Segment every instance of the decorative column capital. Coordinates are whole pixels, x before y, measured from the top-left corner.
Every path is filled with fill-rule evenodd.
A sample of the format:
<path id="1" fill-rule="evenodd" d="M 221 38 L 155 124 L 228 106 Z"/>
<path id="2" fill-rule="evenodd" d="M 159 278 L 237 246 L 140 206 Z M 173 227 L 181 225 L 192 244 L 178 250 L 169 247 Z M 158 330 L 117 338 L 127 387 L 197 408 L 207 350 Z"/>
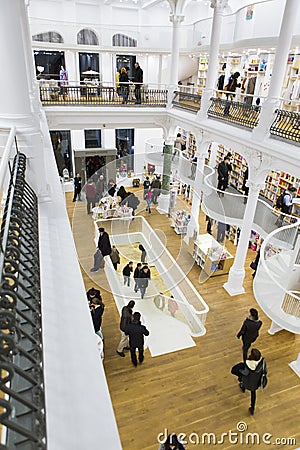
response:
<path id="1" fill-rule="evenodd" d="M 264 183 L 258 183 L 254 181 L 248 180 L 246 184 L 247 188 L 248 186 L 250 190 L 252 193 L 259 193 L 264 187 Z"/>
<path id="2" fill-rule="evenodd" d="M 247 161 L 249 168 L 249 179 L 248 183 L 250 188 L 250 182 L 260 187 L 264 185 L 265 179 L 269 172 L 271 167 L 273 167 L 273 159 L 270 155 L 266 155 L 259 151 L 255 149 L 250 148 L 246 148 L 244 151 L 245 157 Z"/>
<path id="3" fill-rule="evenodd" d="M 179 25 L 180 24 L 184 21 L 185 17 L 184 15 L 174 14 L 170 14 L 169 18 L 171 22 L 175 25 Z"/>
<path id="4" fill-rule="evenodd" d="M 211 0 L 211 5 L 209 6 L 217 11 L 215 12 L 223 12 L 224 10 L 228 5 L 228 0 Z"/>

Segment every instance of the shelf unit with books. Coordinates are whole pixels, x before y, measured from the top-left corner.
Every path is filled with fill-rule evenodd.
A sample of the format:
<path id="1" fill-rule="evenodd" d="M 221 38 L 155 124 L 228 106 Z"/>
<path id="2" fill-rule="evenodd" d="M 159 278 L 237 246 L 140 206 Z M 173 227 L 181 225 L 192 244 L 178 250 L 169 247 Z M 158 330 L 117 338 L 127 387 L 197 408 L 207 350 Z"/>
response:
<path id="1" fill-rule="evenodd" d="M 203 235 L 199 235 L 194 243 L 193 253 L 193 257 L 197 265 L 202 269 L 210 276 L 222 275 L 228 273 L 231 266 L 232 266 L 234 259 L 232 255 L 228 252 L 226 248 L 219 243 L 209 234 L 205 234 Z"/>

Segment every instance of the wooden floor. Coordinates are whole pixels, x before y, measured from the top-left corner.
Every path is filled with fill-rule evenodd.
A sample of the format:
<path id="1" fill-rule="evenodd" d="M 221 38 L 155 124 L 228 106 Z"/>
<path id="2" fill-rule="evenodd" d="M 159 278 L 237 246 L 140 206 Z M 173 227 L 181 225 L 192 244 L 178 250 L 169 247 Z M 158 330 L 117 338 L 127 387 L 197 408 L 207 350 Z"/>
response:
<path id="1" fill-rule="evenodd" d="M 295 359 L 300 349 L 300 337 L 284 331 L 271 337 L 267 332 L 271 321 L 260 311 L 260 317 L 263 321 L 263 327 L 255 346 L 261 350 L 267 361 L 269 370 L 269 383 L 265 391 L 258 391 L 255 416 L 249 416 L 250 395 L 241 393 L 235 379 L 230 373 L 231 366 L 242 360 L 241 343 L 235 336 L 250 307 L 257 307 L 252 291 L 252 271 L 248 268 L 254 253 L 249 251 L 246 267 L 245 295 L 230 297 L 221 285 L 228 279 L 225 275 L 211 278 L 203 284 L 199 284 L 200 268 L 194 265 L 188 276 L 209 306 L 210 310 L 206 323 L 207 332 L 205 336 L 195 339 L 196 347 L 153 358 L 147 349 L 145 353 L 145 362 L 136 368 L 131 365 L 129 355 L 122 359 L 115 353 L 119 338 L 119 316 L 111 294 L 102 291 L 105 307 L 103 326 L 105 341 L 105 356 L 104 365 L 122 444 L 124 450 L 154 450 L 158 448 L 157 435 L 166 429 L 170 432 L 185 433 L 189 443 L 189 433 L 196 433 L 200 438 L 200 445 L 188 444 L 187 449 L 200 448 L 211 448 L 206 437 L 206 444 L 201 445 L 202 433 L 215 433 L 220 443 L 222 433 L 236 432 L 238 422 L 247 423 L 247 433 L 260 433 L 261 444 L 242 444 L 240 439 L 246 440 L 245 432 L 238 432 L 239 444 L 234 444 L 226 435 L 223 442 L 215 446 L 221 449 L 270 448 L 270 445 L 262 443 L 263 433 L 271 433 L 270 442 L 274 443 L 276 438 L 295 438 L 297 442 L 291 445 L 272 445 L 271 448 L 287 448 L 295 449 L 300 447 L 300 380 L 287 364 Z M 154 210 L 153 214 L 147 217 L 152 227 L 159 228 L 166 236 L 168 249 L 176 259 L 180 245 L 181 237 L 175 234 L 168 220 Z M 72 193 L 67 193 L 67 207 L 70 219 L 73 215 Z M 87 289 L 96 285 L 83 270 L 83 277 Z M 200 233 L 206 233 L 204 217 L 200 217 Z M 234 252 L 235 246 L 227 244 L 229 251 Z M 191 438 L 197 439 L 195 434 Z"/>

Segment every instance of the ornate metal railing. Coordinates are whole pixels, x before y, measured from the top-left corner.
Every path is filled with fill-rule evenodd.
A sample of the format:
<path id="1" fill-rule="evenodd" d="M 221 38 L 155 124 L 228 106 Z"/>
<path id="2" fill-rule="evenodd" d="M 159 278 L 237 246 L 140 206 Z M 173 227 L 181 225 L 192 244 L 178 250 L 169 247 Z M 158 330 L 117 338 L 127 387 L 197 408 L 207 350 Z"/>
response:
<path id="1" fill-rule="evenodd" d="M 248 105 L 243 103 L 224 99 L 211 97 L 211 102 L 212 102 L 208 110 L 208 116 L 215 118 L 220 119 L 226 122 L 239 125 L 245 127 L 253 129 L 257 126 L 260 110 L 260 106 L 252 105 Z"/>
<path id="2" fill-rule="evenodd" d="M 300 114 L 295 112 L 278 109 L 276 111 L 276 116 L 270 128 L 271 135 L 277 136 L 299 144 L 300 142 Z"/>
<path id="3" fill-rule="evenodd" d="M 195 112 L 198 112 L 201 106 L 201 95 L 199 94 L 188 93 L 186 92 L 175 91 L 174 93 L 174 97 L 172 101 L 172 104 L 176 107 L 187 110 Z"/>
<path id="4" fill-rule="evenodd" d="M 123 98 L 120 92 L 114 87 L 110 86 L 106 87 L 100 86 L 83 86 L 70 86 L 40 87 L 40 99 L 44 105 L 102 105 L 100 106 L 108 105 L 112 106 L 123 105 Z M 167 89 L 148 89 L 143 86 L 140 90 L 141 96 L 141 105 L 144 105 L 154 107 L 165 107 L 167 103 Z M 128 101 L 125 106 L 135 105 L 136 101 L 134 87 L 130 86 L 129 90 Z"/>
<path id="5" fill-rule="evenodd" d="M 41 310 L 39 254 L 38 215 L 37 197 L 25 180 L 26 159 L 25 155 L 18 153 L 14 160 L 1 229 L 0 270 L 1 278 L 0 295 L 0 416 L 2 449 L 46 449 L 46 427 L 43 370 L 43 358 Z"/>

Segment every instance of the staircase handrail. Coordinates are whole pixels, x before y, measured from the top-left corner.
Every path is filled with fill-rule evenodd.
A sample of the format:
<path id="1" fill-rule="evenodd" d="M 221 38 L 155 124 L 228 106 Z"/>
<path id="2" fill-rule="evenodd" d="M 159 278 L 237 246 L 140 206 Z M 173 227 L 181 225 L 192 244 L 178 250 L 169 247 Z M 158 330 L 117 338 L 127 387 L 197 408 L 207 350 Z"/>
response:
<path id="1" fill-rule="evenodd" d="M 0 191 L 3 187 L 4 181 L 7 174 L 7 166 L 10 156 L 11 158 L 12 149 L 14 142 L 16 134 L 16 128 L 17 127 L 13 126 L 9 129 L 9 132 L 6 144 L 3 153 L 1 157 L 0 168 Z"/>
<path id="2" fill-rule="evenodd" d="M 298 228 L 300 224 L 300 219 L 298 219 L 294 217 L 295 219 L 295 223 L 281 227 L 280 227 L 276 230 L 272 231 L 264 240 L 261 247 L 260 252 L 260 263 L 263 267 L 265 272 L 272 281 L 274 283 L 282 290 L 284 291 L 285 295 L 288 294 L 295 299 L 300 301 L 300 295 L 295 295 L 293 289 L 290 290 L 283 287 L 273 275 L 266 262 L 267 260 L 265 257 L 265 251 L 266 247 L 270 242 L 273 237 L 274 236 L 284 230 L 292 229 L 296 227 Z M 255 282 L 255 277 L 254 279 L 254 284 Z M 259 271 L 259 267 L 258 265 L 258 269 Z"/>

